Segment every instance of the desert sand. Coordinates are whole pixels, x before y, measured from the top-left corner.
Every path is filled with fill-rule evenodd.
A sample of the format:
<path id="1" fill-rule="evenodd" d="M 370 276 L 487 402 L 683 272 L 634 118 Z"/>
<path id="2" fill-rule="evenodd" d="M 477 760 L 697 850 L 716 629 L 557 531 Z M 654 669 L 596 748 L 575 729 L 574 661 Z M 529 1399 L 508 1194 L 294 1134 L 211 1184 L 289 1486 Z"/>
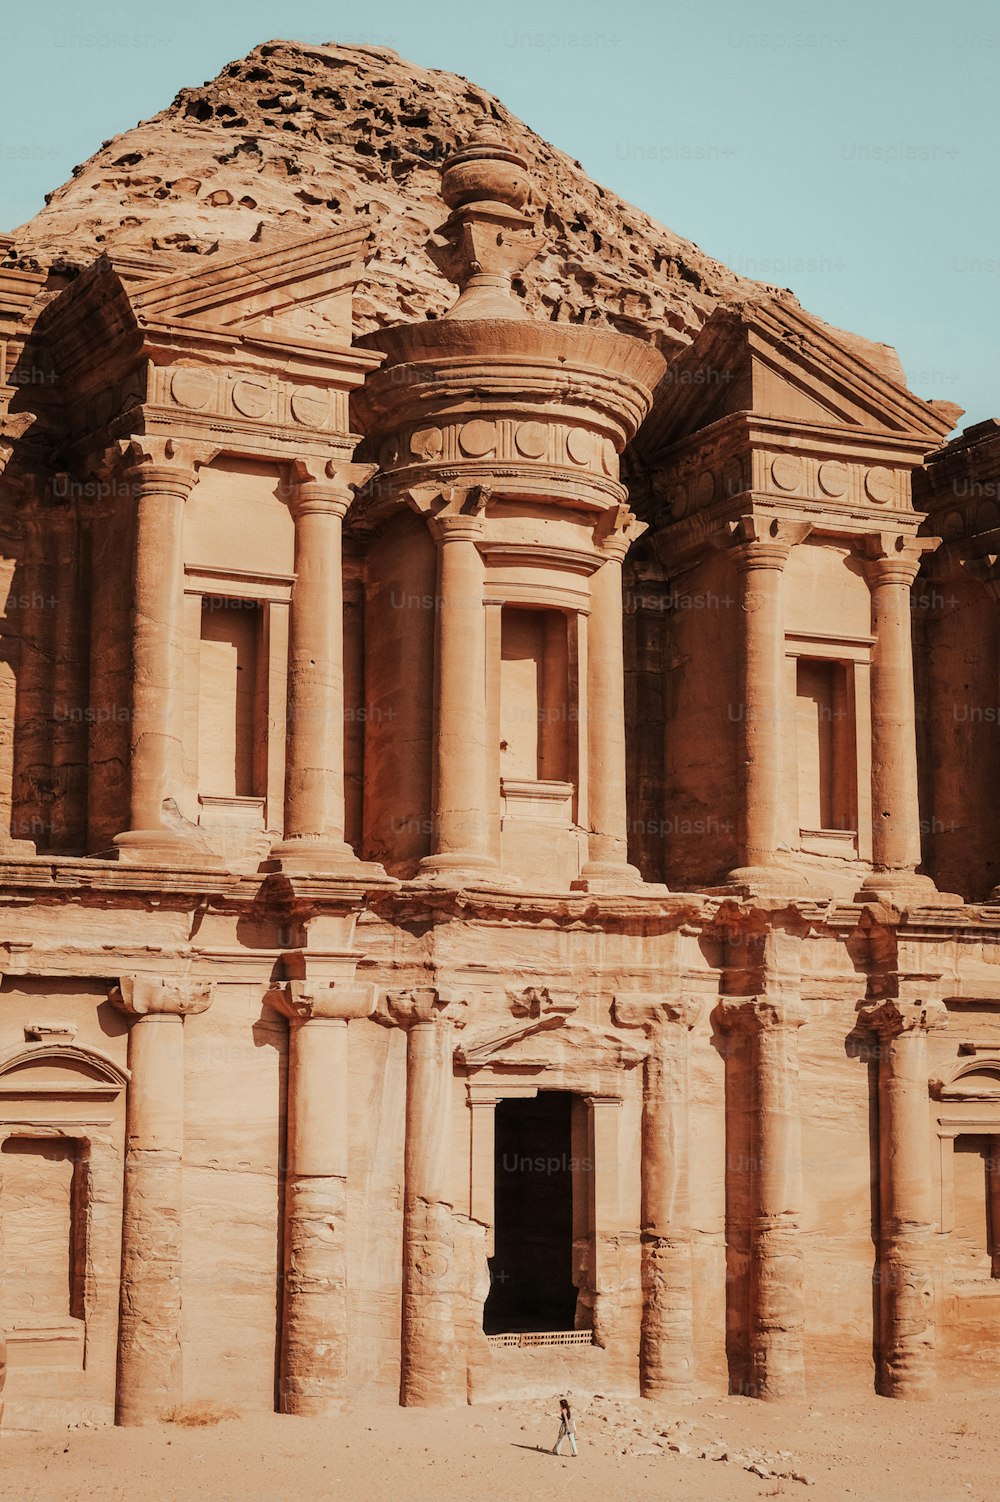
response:
<path id="1" fill-rule="evenodd" d="M 178 1420 L 217 1419 L 211 1423 L 171 1422 L 138 1429 L 82 1428 L 0 1436 L 3 1502 L 206 1502 L 289 1502 L 298 1498 L 406 1499 L 410 1502 L 514 1502 L 565 1497 L 584 1502 L 618 1496 L 634 1502 L 669 1497 L 674 1502 L 713 1502 L 770 1497 L 829 1502 L 851 1496 L 873 1502 L 993 1502 L 998 1490 L 996 1402 L 989 1396 L 969 1393 L 928 1404 L 856 1402 L 830 1390 L 805 1403 L 764 1404 L 742 1397 L 715 1397 L 671 1404 L 574 1394 L 579 1456 L 554 1458 L 549 1451 L 557 1432 L 558 1397 L 444 1411 L 355 1405 L 336 1417 L 306 1420 L 274 1415 L 220 1418 L 210 1407 L 177 1409 Z"/>

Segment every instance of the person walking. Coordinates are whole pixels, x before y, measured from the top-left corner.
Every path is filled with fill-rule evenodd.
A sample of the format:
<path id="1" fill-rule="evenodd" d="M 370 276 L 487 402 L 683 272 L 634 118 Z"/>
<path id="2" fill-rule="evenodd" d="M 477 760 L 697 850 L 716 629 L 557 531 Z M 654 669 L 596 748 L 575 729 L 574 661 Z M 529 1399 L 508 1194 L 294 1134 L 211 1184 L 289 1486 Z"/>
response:
<path id="1" fill-rule="evenodd" d="M 564 1439 L 568 1439 L 571 1453 L 575 1458 L 578 1454 L 575 1433 L 575 1427 L 568 1399 L 560 1398 L 560 1425 L 558 1437 L 552 1453 L 556 1455 L 560 1454 L 560 1448 Z"/>

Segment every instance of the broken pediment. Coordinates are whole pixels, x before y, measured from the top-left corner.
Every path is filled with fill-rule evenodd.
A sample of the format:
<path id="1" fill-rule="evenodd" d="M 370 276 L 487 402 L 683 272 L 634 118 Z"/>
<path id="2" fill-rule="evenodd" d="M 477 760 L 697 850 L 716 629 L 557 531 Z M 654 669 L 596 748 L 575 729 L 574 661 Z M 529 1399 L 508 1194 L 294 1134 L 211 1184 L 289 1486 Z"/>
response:
<path id="1" fill-rule="evenodd" d="M 199 258 L 192 269 L 190 256 L 159 257 L 153 262 L 154 274 L 129 255 L 102 255 L 44 310 L 34 329 L 63 381 L 82 390 L 107 387 L 109 368 L 127 369 L 154 349 L 154 364 L 168 363 L 186 348 L 202 360 L 206 346 L 214 363 L 217 337 L 292 345 L 312 351 L 325 346 L 350 347 L 352 336 L 352 293 L 373 234 L 368 222 L 360 219 L 343 229 L 267 247 L 241 245 L 235 252 Z"/>
<path id="2" fill-rule="evenodd" d="M 205 256 L 191 271 L 175 272 L 135 288 L 131 294 L 132 307 L 140 325 L 180 324 L 270 338 L 350 344 L 351 338 L 351 297 L 358 273 L 373 236 L 369 223 L 360 219 L 345 228 L 275 246 L 242 248 L 240 253 L 222 260 Z"/>
<path id="3" fill-rule="evenodd" d="M 928 448 L 937 447 L 952 428 L 961 410 L 946 404 L 925 401 L 835 337 L 826 327 L 797 309 L 769 301 L 716 311 L 693 342 L 676 356 L 657 390 L 653 411 L 635 442 L 646 463 L 654 463 L 665 448 L 726 417 L 742 411 L 758 418 L 825 428 L 838 427 L 873 434 L 926 438 Z"/>

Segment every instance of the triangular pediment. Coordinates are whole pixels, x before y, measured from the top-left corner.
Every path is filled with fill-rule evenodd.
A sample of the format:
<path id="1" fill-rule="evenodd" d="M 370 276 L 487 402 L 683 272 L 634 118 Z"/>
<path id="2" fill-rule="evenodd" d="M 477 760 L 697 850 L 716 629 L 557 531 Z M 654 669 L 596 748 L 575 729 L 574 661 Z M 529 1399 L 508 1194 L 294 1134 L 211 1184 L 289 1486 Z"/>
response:
<path id="1" fill-rule="evenodd" d="M 185 326 L 271 338 L 349 343 L 351 338 L 351 295 L 373 233 L 368 222 L 360 219 L 347 227 L 305 239 L 264 247 L 247 247 L 223 260 L 205 256 L 192 270 L 177 271 L 130 288 L 130 299 L 135 315 L 143 324 Z"/>
<path id="2" fill-rule="evenodd" d="M 61 380 L 107 386 L 116 367 L 125 369 L 140 356 L 145 341 L 159 339 L 174 349 L 187 333 L 197 341 L 222 335 L 238 339 L 257 339 L 298 346 L 311 352 L 328 346 L 349 347 L 352 340 L 352 293 L 373 237 L 368 220 L 357 219 L 347 228 L 263 247 L 244 245 L 228 253 L 201 257 L 159 254 L 144 258 L 126 254 L 102 255 L 41 313 L 34 331 L 45 343 Z"/>
<path id="3" fill-rule="evenodd" d="M 705 325 L 695 340 L 675 358 L 656 394 L 654 409 L 636 443 L 646 462 L 653 462 L 667 447 L 735 412 L 792 424 L 927 439 L 929 448 L 938 445 L 952 428 L 961 411 L 948 403 L 930 403 L 914 395 L 891 372 L 899 369 L 888 350 L 877 366 L 823 325 L 793 306 L 771 301 L 718 310 Z"/>
<path id="4" fill-rule="evenodd" d="M 547 1016 L 506 1027 L 465 1035 L 456 1050 L 456 1062 L 468 1069 L 501 1068 L 530 1071 L 569 1061 L 597 1067 L 629 1068 L 641 1063 L 645 1055 L 643 1048 L 612 1029 L 559 1016 Z"/>

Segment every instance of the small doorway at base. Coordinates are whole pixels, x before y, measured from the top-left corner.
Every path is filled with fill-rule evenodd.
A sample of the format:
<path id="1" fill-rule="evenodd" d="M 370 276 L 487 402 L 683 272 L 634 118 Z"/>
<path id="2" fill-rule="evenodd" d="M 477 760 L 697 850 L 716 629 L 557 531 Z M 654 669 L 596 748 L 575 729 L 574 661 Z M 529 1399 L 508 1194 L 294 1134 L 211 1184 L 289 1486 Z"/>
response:
<path id="1" fill-rule="evenodd" d="M 573 1282 L 573 1158 L 571 1123 L 574 1100 L 570 1092 L 540 1090 L 534 1098 L 500 1100 L 495 1109 L 495 1252 L 489 1260 L 491 1287 L 484 1309 L 485 1334 L 573 1331 L 578 1292 Z"/>

